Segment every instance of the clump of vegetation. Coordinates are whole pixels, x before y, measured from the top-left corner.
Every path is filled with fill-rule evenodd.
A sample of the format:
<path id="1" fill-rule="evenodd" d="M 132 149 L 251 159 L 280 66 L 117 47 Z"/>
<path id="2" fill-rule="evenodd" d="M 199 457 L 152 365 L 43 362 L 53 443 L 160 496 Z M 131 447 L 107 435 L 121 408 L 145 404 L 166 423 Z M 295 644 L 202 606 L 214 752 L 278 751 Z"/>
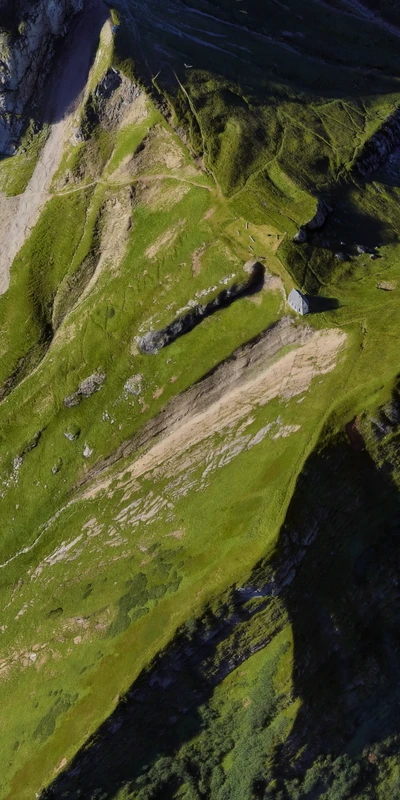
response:
<path id="1" fill-rule="evenodd" d="M 34 739 L 42 743 L 48 739 L 54 732 L 56 727 L 58 717 L 67 712 L 76 701 L 78 698 L 78 694 L 61 693 L 48 712 L 43 716 L 33 734 Z"/>

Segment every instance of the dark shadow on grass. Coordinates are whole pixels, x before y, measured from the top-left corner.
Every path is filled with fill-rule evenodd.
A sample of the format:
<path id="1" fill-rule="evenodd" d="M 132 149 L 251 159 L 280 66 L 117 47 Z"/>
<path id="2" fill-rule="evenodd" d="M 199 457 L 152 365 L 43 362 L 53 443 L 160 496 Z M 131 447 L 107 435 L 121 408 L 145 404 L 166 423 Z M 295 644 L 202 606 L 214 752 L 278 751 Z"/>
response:
<path id="1" fill-rule="evenodd" d="M 39 113 L 42 121 L 54 124 L 64 118 L 76 105 L 86 84 L 90 69 L 94 61 L 99 43 L 101 29 L 109 16 L 109 10 L 102 0 L 92 0 L 86 3 L 84 12 L 80 14 L 71 22 L 71 26 L 65 39 L 60 40 L 57 47 L 55 57 L 47 85 L 42 93 L 43 101 L 39 108 Z"/>
<path id="2" fill-rule="evenodd" d="M 340 184 L 323 198 L 333 209 L 320 230 L 308 232 L 307 242 L 299 244 L 288 238 L 282 243 L 279 252 L 286 266 L 304 292 L 311 296 L 316 297 L 325 292 L 327 286 L 345 281 L 350 278 L 355 281 L 362 280 L 373 266 L 374 261 L 381 258 L 380 248 L 398 242 L 399 238 L 397 212 L 397 205 L 385 198 L 372 174 L 368 180 L 356 178 Z M 366 203 L 368 211 L 359 208 L 361 203 Z"/>
<path id="3" fill-rule="evenodd" d="M 213 667 L 218 647 L 232 636 L 237 625 L 250 619 L 253 611 L 245 606 L 248 598 L 245 592 L 234 592 L 230 603 L 220 607 L 217 617 L 210 612 L 201 622 L 190 621 L 167 650 L 155 659 L 153 666 L 142 674 L 120 702 L 114 712 L 75 757 L 66 773 L 61 774 L 41 796 L 42 800 L 52 800 L 56 798 L 113 798 L 122 789 L 134 789 L 136 781 L 154 764 L 160 759 L 172 758 L 179 748 L 198 734 L 204 723 L 199 709 L 202 704 L 207 703 L 219 682 L 236 666 L 251 655 L 250 645 L 239 653 L 232 652 L 229 666 L 220 663 L 217 668 Z M 171 798 L 181 782 L 178 769 L 175 774 L 173 769 L 161 787 L 161 792 L 153 797 Z M 198 767 L 193 763 L 190 768 L 198 777 Z"/>
<path id="4" fill-rule="evenodd" d="M 329 297 L 307 295 L 306 297 L 309 304 L 309 313 L 320 313 L 332 310 L 339 308 L 340 304 L 337 298 Z"/>
<path id="5" fill-rule="evenodd" d="M 109 10 L 102 0 L 87 0 L 83 12 L 78 14 L 71 20 L 65 37 L 60 37 L 56 43 L 54 55 L 51 61 L 48 75 L 40 91 L 36 90 L 29 107 L 25 110 L 26 124 L 20 135 L 23 136 L 29 123 L 33 123 L 33 130 L 37 132 L 45 124 L 55 124 L 63 119 L 76 107 L 85 87 L 90 70 L 95 58 L 99 43 L 101 29 L 109 16 Z M 15 140 L 13 144 L 17 148 L 21 142 Z M 14 37 L 18 37 L 17 28 L 13 33 Z"/>
<path id="6" fill-rule="evenodd" d="M 285 600 L 293 628 L 295 647 L 294 692 L 303 701 L 292 732 L 281 754 L 282 762 L 276 768 L 281 780 L 287 776 L 296 754 L 301 752 L 293 771 L 302 773 L 320 755 L 338 757 L 345 754 L 353 760 L 367 758 L 368 753 L 392 748 L 398 753 L 400 694 L 397 677 L 400 666 L 400 593 L 398 585 L 398 567 L 400 552 L 400 496 L 388 469 L 378 470 L 367 452 L 351 448 L 348 442 L 340 441 L 336 446 L 311 456 L 290 507 L 280 538 L 280 562 L 285 565 L 298 551 L 305 552 L 296 569 L 295 579 L 285 590 Z"/>
<path id="7" fill-rule="evenodd" d="M 397 578 L 400 550 L 400 496 L 388 470 L 378 470 L 367 452 L 354 450 L 344 435 L 335 444 L 311 455 L 300 477 L 281 532 L 271 580 L 271 563 L 259 564 L 247 586 L 233 592 L 218 614 L 208 614 L 199 624 L 188 625 L 167 650 L 158 657 L 148 671 L 144 671 L 107 720 L 41 798 L 113 799 L 122 788 L 136 796 L 140 786 L 146 785 L 145 773 L 154 768 L 149 784 L 153 787 L 146 798 L 173 798 L 185 779 L 177 752 L 203 729 L 206 719 L 200 710 L 221 680 L 254 652 L 254 644 L 239 627 L 268 606 L 277 594 L 287 608 L 294 636 L 294 667 L 292 697 L 301 699 L 301 705 L 288 740 L 265 753 L 265 773 L 256 779 L 261 795 L 272 779 L 280 798 L 291 799 L 285 788 L 289 780 L 301 780 L 316 758 L 325 759 L 323 777 L 328 789 L 336 778 L 329 765 L 339 758 L 346 758 L 350 778 L 358 790 L 369 783 L 374 768 L 365 753 L 399 754 L 400 715 L 400 691 L 397 680 L 400 667 L 400 591 Z M 204 783 L 201 750 L 194 748 L 189 757 L 189 772 L 195 786 L 209 797 L 214 796 Z M 270 626 L 255 648 L 265 647 L 271 636 Z M 280 628 L 276 620 L 275 635 Z"/>

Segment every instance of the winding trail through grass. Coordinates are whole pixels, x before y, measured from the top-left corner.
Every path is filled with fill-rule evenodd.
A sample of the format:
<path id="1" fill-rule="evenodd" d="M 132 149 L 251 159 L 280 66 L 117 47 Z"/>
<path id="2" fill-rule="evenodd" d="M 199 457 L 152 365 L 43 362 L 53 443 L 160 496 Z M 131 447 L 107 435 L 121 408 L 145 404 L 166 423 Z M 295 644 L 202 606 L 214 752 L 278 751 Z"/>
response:
<path id="1" fill-rule="evenodd" d="M 115 181 L 104 178 L 99 178 L 96 180 L 67 190 L 63 190 L 52 194 L 52 196 L 64 196 L 76 193 L 91 188 L 100 184 L 107 186 L 108 185 L 119 188 L 146 181 L 155 182 L 163 180 L 172 180 L 191 185 L 197 188 L 204 189 L 210 192 L 215 191 L 212 186 L 192 181 L 186 178 L 171 174 L 165 173 L 154 173 L 150 174 L 144 174 L 140 176 L 135 176 L 123 181 Z"/>
<path id="2" fill-rule="evenodd" d="M 49 197 L 50 188 L 53 177 L 61 162 L 64 146 L 71 134 L 73 115 L 85 86 L 102 27 L 108 18 L 108 11 L 100 0 L 91 0 L 87 5 L 85 12 L 77 20 L 62 52 L 62 60 L 56 68 L 45 113 L 51 123 L 51 132 L 40 155 L 32 177 L 24 193 L 14 199 L 1 194 L 0 198 L 0 295 L 7 291 L 10 280 L 10 270 L 13 262 L 39 218 L 42 210 Z"/>

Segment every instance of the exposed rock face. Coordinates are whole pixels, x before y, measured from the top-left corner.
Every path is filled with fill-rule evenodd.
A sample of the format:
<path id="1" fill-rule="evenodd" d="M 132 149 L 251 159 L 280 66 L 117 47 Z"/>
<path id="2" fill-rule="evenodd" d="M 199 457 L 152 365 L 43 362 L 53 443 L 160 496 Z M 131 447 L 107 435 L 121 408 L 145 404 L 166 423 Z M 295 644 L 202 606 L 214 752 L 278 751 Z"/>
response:
<path id="1" fill-rule="evenodd" d="M 90 96 L 86 105 L 85 112 L 80 129 L 75 133 L 76 141 L 89 140 L 95 127 L 99 124 L 106 130 L 113 131 L 124 125 L 129 114 L 132 103 L 143 94 L 143 90 L 137 85 L 132 83 L 128 78 L 112 66 L 104 76 Z"/>
<path id="2" fill-rule="evenodd" d="M 101 462 L 80 481 L 79 485 L 85 484 L 121 459 L 127 457 L 148 445 L 152 440 L 169 430 L 180 428 L 190 415 L 202 412 L 213 404 L 218 402 L 233 389 L 247 380 L 249 373 L 254 375 L 272 362 L 283 347 L 295 345 L 300 346 L 310 341 L 314 335 L 311 327 L 306 325 L 297 325 L 291 317 L 285 316 L 253 340 L 239 348 L 226 360 L 213 370 L 208 375 L 185 392 L 171 400 L 157 416 L 144 425 L 136 435 L 126 441 L 112 454 Z"/>
<path id="3" fill-rule="evenodd" d="M 18 145 L 20 136 L 25 124 L 24 116 L 37 88 L 41 86 L 48 73 L 54 53 L 57 39 L 65 35 L 72 16 L 83 8 L 84 0 L 16 0 L 0 0 L 0 153 L 12 154 Z"/>
<path id="4" fill-rule="evenodd" d="M 385 163 L 394 149 L 400 145 L 400 107 L 396 112 L 389 117 L 380 129 L 366 144 L 362 152 L 360 157 L 356 163 L 356 167 L 358 171 L 362 176 L 366 176 L 374 171 L 380 166 Z"/>
<path id="5" fill-rule="evenodd" d="M 333 209 L 323 201 L 319 199 L 316 212 L 314 216 L 311 220 L 300 227 L 299 231 L 295 235 L 293 240 L 297 243 L 303 243 L 307 241 L 308 236 L 308 232 L 312 232 L 321 228 L 324 224 L 328 215 Z"/>
<path id="6" fill-rule="evenodd" d="M 86 459 L 90 458 L 93 453 L 93 449 L 87 444 L 85 444 L 83 451 L 83 457 Z"/>
<path id="7" fill-rule="evenodd" d="M 94 94 L 99 121 L 106 130 L 114 130 L 124 123 L 124 119 L 132 104 L 143 92 L 139 86 L 134 84 L 124 75 L 113 67 L 108 70 L 108 71 L 95 90 Z"/>
<path id="8" fill-rule="evenodd" d="M 101 389 L 106 377 L 103 373 L 97 372 L 82 381 L 76 392 L 64 399 L 64 405 L 68 408 L 74 407 L 80 404 L 83 399 L 89 397 Z"/>

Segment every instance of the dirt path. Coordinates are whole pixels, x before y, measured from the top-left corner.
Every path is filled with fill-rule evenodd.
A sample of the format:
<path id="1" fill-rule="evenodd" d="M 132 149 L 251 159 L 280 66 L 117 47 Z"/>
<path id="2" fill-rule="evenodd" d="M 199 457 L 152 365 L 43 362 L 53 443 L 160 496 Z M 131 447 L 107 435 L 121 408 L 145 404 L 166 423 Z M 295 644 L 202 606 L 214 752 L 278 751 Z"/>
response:
<path id="1" fill-rule="evenodd" d="M 163 180 L 171 180 L 186 184 L 212 192 L 216 190 L 211 186 L 196 182 L 183 177 L 167 173 L 151 173 L 129 178 L 129 180 L 119 181 L 115 181 L 111 179 L 99 178 L 89 183 L 55 193 L 51 196 L 64 196 L 86 190 L 100 184 L 106 186 L 121 188 L 135 184 L 133 183 L 150 182 L 155 182 Z"/>
<path id="2" fill-rule="evenodd" d="M 27 188 L 21 196 L 10 198 L 0 193 L 0 294 L 4 294 L 9 286 L 11 265 L 35 225 L 48 198 L 52 179 L 61 161 L 64 147 L 71 134 L 73 115 L 85 86 L 101 30 L 108 17 L 108 11 L 100 0 L 92 0 L 88 4 L 85 12 L 77 21 L 71 31 L 62 52 L 62 59 L 55 69 L 45 115 L 51 124 L 51 132 L 38 160 L 35 170 Z"/>

